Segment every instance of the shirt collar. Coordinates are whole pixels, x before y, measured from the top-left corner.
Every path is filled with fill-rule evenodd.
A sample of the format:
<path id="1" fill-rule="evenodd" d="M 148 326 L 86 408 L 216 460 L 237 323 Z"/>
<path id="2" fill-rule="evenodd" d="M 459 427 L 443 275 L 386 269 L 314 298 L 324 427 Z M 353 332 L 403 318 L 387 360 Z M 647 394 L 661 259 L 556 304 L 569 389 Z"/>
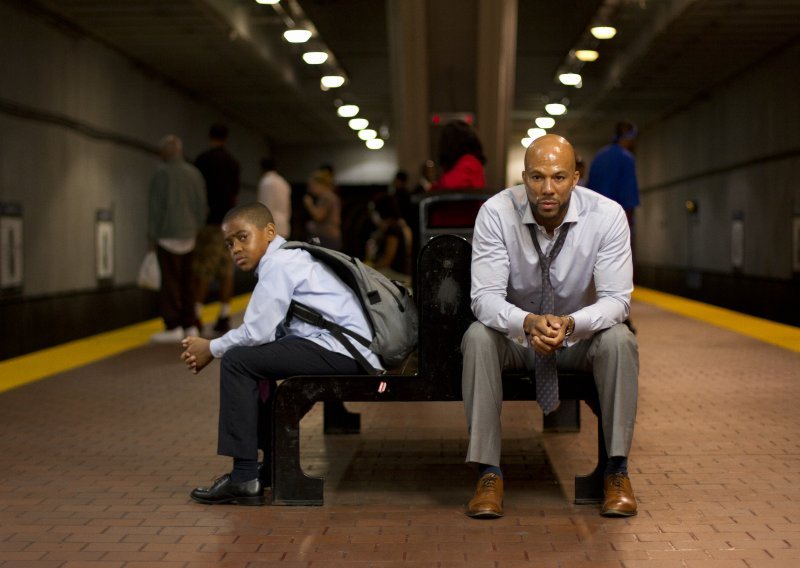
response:
<path id="1" fill-rule="evenodd" d="M 279 235 L 276 236 L 270 243 L 265 253 L 261 258 L 256 268 L 255 273 L 257 276 L 262 265 L 266 260 L 268 256 L 275 253 L 287 240 Z"/>

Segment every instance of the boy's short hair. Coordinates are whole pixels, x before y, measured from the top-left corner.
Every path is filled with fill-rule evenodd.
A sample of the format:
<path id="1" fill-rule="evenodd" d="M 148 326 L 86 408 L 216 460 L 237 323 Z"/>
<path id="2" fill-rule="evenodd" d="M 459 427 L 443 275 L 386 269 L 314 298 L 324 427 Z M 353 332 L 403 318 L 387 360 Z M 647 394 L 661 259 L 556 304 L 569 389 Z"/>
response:
<path id="1" fill-rule="evenodd" d="M 237 206 L 227 212 L 222 221 L 223 224 L 235 218 L 241 218 L 261 229 L 265 228 L 270 223 L 275 223 L 271 212 L 266 206 L 259 202 L 252 202 Z"/>

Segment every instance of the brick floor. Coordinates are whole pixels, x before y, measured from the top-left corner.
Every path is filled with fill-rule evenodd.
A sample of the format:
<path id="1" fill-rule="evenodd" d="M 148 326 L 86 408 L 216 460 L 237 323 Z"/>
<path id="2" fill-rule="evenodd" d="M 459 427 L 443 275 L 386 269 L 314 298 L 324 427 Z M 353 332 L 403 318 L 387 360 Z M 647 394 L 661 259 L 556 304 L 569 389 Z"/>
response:
<path id="1" fill-rule="evenodd" d="M 476 477 L 462 462 L 466 444 L 463 410 L 459 403 L 395 403 L 349 404 L 363 415 L 361 436 L 322 436 L 320 407 L 303 420 L 303 461 L 308 473 L 326 476 L 326 506 L 314 508 L 201 506 L 190 501 L 188 492 L 228 469 L 228 460 L 216 456 L 217 364 L 195 377 L 181 369 L 175 346 L 150 346 L 2 394 L 0 404 L 0 567 L 161 567 L 419 567 L 508 566 L 622 568 L 752 568 L 800 567 L 800 355 L 638 303 L 632 312 L 639 332 L 641 358 L 640 407 L 630 467 L 641 511 L 637 517 L 622 520 L 600 518 L 597 507 L 572 505 L 572 476 L 592 470 L 596 431 L 587 408 L 581 433 L 543 434 L 541 414 L 533 403 L 507 403 L 503 411 L 507 516 L 494 521 L 475 521 L 462 515 Z"/>

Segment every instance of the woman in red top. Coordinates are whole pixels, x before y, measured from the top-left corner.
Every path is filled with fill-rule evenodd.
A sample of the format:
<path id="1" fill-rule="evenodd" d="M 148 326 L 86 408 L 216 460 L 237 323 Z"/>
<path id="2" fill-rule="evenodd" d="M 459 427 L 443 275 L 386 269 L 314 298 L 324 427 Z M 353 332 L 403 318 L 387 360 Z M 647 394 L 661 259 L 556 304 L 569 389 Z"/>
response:
<path id="1" fill-rule="evenodd" d="M 443 172 L 439 180 L 432 185 L 431 190 L 452 189 L 470 189 L 477 188 L 481 189 L 485 187 L 484 166 L 486 161 L 480 140 L 472 127 L 464 121 L 458 120 L 445 125 L 440 136 L 439 149 L 439 166 Z"/>
<path id="2" fill-rule="evenodd" d="M 439 147 L 439 163 L 442 173 L 438 181 L 431 185 L 430 190 L 465 190 L 485 188 L 484 165 L 486 161 L 480 140 L 472 127 L 464 121 L 458 120 L 445 125 L 440 136 Z M 430 213 L 429 226 L 459 227 L 472 226 L 480 204 L 471 201 L 462 203 L 456 202 L 444 204 Z"/>

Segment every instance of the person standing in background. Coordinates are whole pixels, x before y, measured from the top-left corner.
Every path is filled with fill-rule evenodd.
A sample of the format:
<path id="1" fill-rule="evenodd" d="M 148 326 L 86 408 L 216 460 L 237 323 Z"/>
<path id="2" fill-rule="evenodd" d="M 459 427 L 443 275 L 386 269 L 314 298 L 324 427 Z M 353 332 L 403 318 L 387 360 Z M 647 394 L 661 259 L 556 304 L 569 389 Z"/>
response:
<path id="1" fill-rule="evenodd" d="M 163 162 L 159 165 L 150 181 L 148 203 L 149 207 L 147 237 L 150 249 L 156 251 L 161 275 L 160 304 L 166 330 L 151 337 L 154 342 L 179 342 L 186 336 L 197 335 L 199 331 L 195 326 L 192 283 L 192 268 L 197 234 L 203 224 L 207 211 L 204 180 L 200 172 L 184 160 L 182 141 L 176 135 L 168 135 L 160 142 L 160 156 Z"/>
<path id="2" fill-rule="evenodd" d="M 586 178 L 586 165 L 581 156 L 576 154 L 576 170 L 579 174 L 578 185 L 583 187 L 587 187 Z"/>
<path id="3" fill-rule="evenodd" d="M 219 282 L 220 311 L 214 330 L 220 333 L 226 333 L 230 328 L 230 303 L 234 289 L 233 265 L 224 245 L 221 229 L 221 222 L 225 214 L 235 206 L 240 184 L 240 167 L 238 161 L 224 148 L 228 138 L 228 128 L 222 124 L 214 124 L 209 129 L 210 148 L 197 157 L 195 164 L 205 179 L 209 211 L 205 226 L 198 236 L 197 251 L 194 268 L 195 276 L 195 309 L 198 326 L 200 313 L 207 296 L 210 283 L 215 279 Z"/>
<path id="4" fill-rule="evenodd" d="M 308 226 L 309 236 L 319 238 L 322 246 L 336 250 L 341 250 L 342 246 L 341 221 L 341 200 L 334 190 L 333 178 L 328 171 L 320 169 L 314 172 L 308 180 L 308 192 L 303 199 L 303 203 L 311 218 Z"/>
<path id="5" fill-rule="evenodd" d="M 281 175 L 276 172 L 274 158 L 265 158 L 260 161 L 262 173 L 258 188 L 257 200 L 265 205 L 271 211 L 278 234 L 285 239 L 289 238 L 291 230 L 291 186 Z"/>
<path id="6" fill-rule="evenodd" d="M 484 170 L 486 161 L 481 143 L 474 129 L 466 121 L 456 120 L 445 125 L 441 133 L 438 152 L 439 164 L 442 173 L 437 181 L 431 185 L 430 191 L 446 190 L 461 191 L 484 189 L 486 184 Z M 428 226 L 439 227 L 472 227 L 481 201 L 460 201 L 448 204 L 446 208 L 436 208 L 430 212 Z"/>
<path id="7" fill-rule="evenodd" d="M 395 195 L 385 194 L 378 194 L 367 204 L 371 220 L 376 229 L 368 240 L 365 252 L 365 257 L 368 264 L 392 280 L 400 281 L 407 287 L 411 287 L 411 281 L 413 258 L 413 238 L 411 229 L 403 218 Z"/>
<path id="8" fill-rule="evenodd" d="M 602 148 L 596 155 L 591 164 L 587 185 L 591 189 L 615 201 L 621 205 L 626 214 L 631 232 L 633 237 L 634 219 L 634 210 L 639 204 L 639 189 L 637 180 L 635 158 L 633 153 L 638 135 L 638 130 L 633 123 L 626 121 L 617 122 L 612 143 Z"/>
<path id="9" fill-rule="evenodd" d="M 460 119 L 449 123 L 444 126 L 439 140 L 439 149 L 438 154 L 439 166 L 442 172 L 438 180 L 431 185 L 430 190 L 455 189 L 483 189 L 485 185 L 484 165 L 486 160 L 481 143 L 474 129 L 468 124 Z"/>

